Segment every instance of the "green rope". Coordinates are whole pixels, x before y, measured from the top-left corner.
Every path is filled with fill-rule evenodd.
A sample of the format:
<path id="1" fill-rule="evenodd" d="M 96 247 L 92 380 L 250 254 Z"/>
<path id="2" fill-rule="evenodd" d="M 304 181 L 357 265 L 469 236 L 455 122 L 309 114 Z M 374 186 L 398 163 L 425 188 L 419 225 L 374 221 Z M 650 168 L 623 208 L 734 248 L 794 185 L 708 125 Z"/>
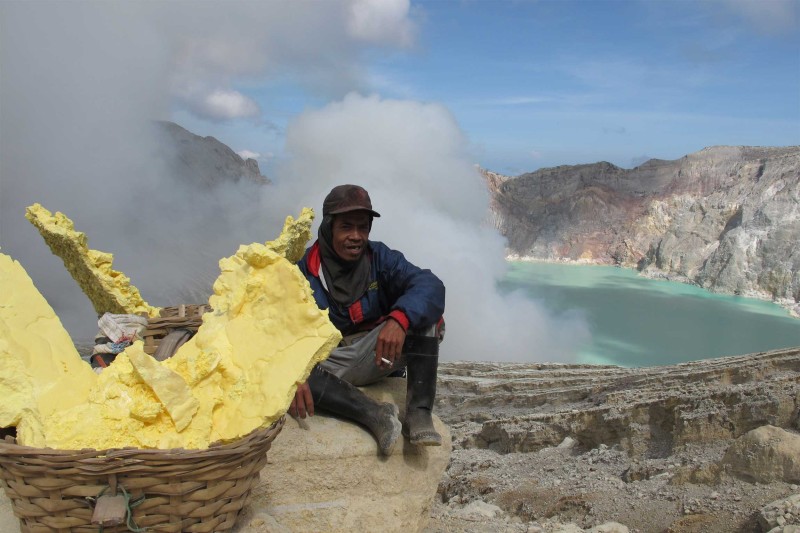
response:
<path id="1" fill-rule="evenodd" d="M 127 514 L 127 526 L 129 530 L 134 533 L 145 533 L 148 529 L 145 527 L 139 528 L 133 518 L 132 508 L 133 509 L 145 501 L 145 496 L 143 495 L 132 501 L 130 496 L 124 488 L 120 484 L 120 488 L 126 500 Z"/>

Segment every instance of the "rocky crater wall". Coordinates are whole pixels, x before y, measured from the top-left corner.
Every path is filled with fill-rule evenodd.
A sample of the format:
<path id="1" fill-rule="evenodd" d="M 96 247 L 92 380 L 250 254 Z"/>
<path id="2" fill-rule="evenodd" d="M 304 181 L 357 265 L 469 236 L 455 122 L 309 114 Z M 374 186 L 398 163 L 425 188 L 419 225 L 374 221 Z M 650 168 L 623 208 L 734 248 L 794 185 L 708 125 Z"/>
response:
<path id="1" fill-rule="evenodd" d="M 549 168 L 511 178 L 484 171 L 491 194 L 492 222 L 507 239 L 511 255 L 542 260 L 567 260 L 634 267 L 653 277 L 669 277 L 720 292 L 774 299 L 792 308 L 800 299 L 800 252 L 795 244 L 800 243 L 800 147 L 710 147 L 674 161 L 651 160 L 629 171 L 605 162 Z"/>
<path id="2" fill-rule="evenodd" d="M 686 445 L 731 440 L 763 425 L 800 429 L 800 348 L 745 355 L 668 366 L 645 368 L 543 364 L 441 363 L 437 411 L 452 427 L 465 429 L 460 438 L 456 429 L 454 436 L 461 447 L 490 449 L 500 453 L 533 452 L 561 443 L 566 437 L 574 438 L 580 446 L 590 450 L 600 445 L 617 446 L 634 457 L 663 457 Z"/>

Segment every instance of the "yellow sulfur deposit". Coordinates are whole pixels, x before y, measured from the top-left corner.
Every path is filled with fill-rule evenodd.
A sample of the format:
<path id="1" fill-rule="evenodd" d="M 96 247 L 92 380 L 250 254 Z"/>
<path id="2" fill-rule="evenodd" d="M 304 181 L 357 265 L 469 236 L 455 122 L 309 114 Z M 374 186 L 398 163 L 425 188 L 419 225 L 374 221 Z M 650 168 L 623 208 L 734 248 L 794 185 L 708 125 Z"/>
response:
<path id="1" fill-rule="evenodd" d="M 199 402 L 192 393 L 191 389 L 182 377 L 142 351 L 137 349 L 133 349 L 126 353 L 140 381 L 147 384 L 172 420 L 176 430 L 180 432 L 188 426 L 199 407 Z"/>
<path id="2" fill-rule="evenodd" d="M 283 230 L 278 239 L 266 242 L 266 246 L 293 263 L 298 262 L 302 257 L 305 251 L 305 245 L 311 238 L 311 226 L 314 214 L 312 209 L 308 208 L 303 208 L 299 217 L 295 221 L 292 216 L 287 216 L 284 225 Z"/>
<path id="3" fill-rule="evenodd" d="M 7 255 L 0 253 L 0 399 L 0 427 L 16 426 L 19 439 L 26 441 L 37 441 L 41 439 L 41 420 L 54 414 L 57 409 L 70 408 L 87 400 L 89 391 L 98 377 L 79 356 L 69 336 L 51 307 L 35 287 L 22 266 Z"/>
<path id="4" fill-rule="evenodd" d="M 26 208 L 26 217 L 39 231 L 54 254 L 61 258 L 70 273 L 91 301 L 98 315 L 108 312 L 123 314 L 146 314 L 152 317 L 158 316 L 159 309 L 148 304 L 143 300 L 137 288 L 131 285 L 128 277 L 112 268 L 113 258 L 112 254 L 88 249 L 86 235 L 75 230 L 73 222 L 60 212 L 52 213 L 37 203 Z"/>
<path id="5" fill-rule="evenodd" d="M 86 401 L 74 402 L 65 409 L 42 413 L 40 429 L 20 440 L 23 444 L 64 449 L 95 448 L 99 449 L 129 446 L 148 448 L 204 448 L 217 440 L 232 440 L 273 422 L 283 414 L 293 398 L 297 383 L 304 381 L 315 364 L 325 359 L 342 337 L 314 301 L 308 282 L 294 265 L 267 245 L 256 243 L 240 247 L 236 254 L 220 261 L 221 274 L 214 284 L 214 293 L 208 302 L 214 311 L 205 314 L 197 334 L 171 358 L 161 363 L 144 353 L 142 343 L 138 341 L 128 348 L 97 377 L 89 370 Z M 308 239 L 302 226 L 309 226 L 313 213 L 308 209 L 295 221 L 289 218 L 280 238 L 273 242 L 286 243 L 282 250 L 296 250 L 298 238 Z M 63 388 L 60 393 L 67 396 L 73 392 Z"/>

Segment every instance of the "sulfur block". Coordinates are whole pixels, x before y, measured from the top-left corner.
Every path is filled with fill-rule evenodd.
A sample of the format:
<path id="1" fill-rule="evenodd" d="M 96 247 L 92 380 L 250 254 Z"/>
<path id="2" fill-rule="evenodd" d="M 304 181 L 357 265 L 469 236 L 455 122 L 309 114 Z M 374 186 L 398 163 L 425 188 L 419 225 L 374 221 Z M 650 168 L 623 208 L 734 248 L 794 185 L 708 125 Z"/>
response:
<path id="1" fill-rule="evenodd" d="M 140 380 L 149 386 L 172 419 L 175 429 L 179 432 L 188 426 L 199 407 L 199 402 L 193 395 L 191 389 L 185 380 L 178 374 L 164 366 L 140 349 L 130 350 L 127 355 Z"/>
<path id="2" fill-rule="evenodd" d="M 80 357 L 69 335 L 51 307 L 35 287 L 32 281 L 20 264 L 7 255 L 0 253 L 0 399 L 0 427 L 16 426 L 19 438 L 38 446 L 43 440 L 41 420 L 63 409 L 67 409 L 86 401 L 90 389 L 98 377 Z"/>
<path id="3" fill-rule="evenodd" d="M 309 208 L 303 208 L 300 215 L 296 220 L 290 216 L 286 217 L 283 229 L 278 239 L 266 242 L 266 247 L 283 256 L 290 262 L 295 263 L 299 261 L 304 254 L 306 243 L 312 238 L 311 227 L 314 216 L 313 210 Z"/>
<path id="4" fill-rule="evenodd" d="M 107 312 L 118 314 L 145 314 L 151 317 L 158 316 L 159 309 L 148 304 L 142 298 L 137 288 L 132 285 L 128 277 L 112 268 L 113 260 L 112 254 L 89 249 L 86 234 L 75 230 L 73 221 L 60 212 L 52 213 L 37 203 L 26 208 L 26 217 L 38 230 L 53 253 L 62 259 L 67 269 L 90 300 L 99 316 Z"/>

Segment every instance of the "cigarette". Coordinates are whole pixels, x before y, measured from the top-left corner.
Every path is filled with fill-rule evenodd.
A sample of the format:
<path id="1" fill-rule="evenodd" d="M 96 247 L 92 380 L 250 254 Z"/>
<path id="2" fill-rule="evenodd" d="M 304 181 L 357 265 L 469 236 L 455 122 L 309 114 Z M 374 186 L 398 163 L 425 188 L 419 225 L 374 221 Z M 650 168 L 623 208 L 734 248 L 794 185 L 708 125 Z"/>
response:
<path id="1" fill-rule="evenodd" d="M 385 364 L 392 365 L 392 361 L 389 360 L 385 358 L 381 357 L 381 362 L 382 360 Z"/>

